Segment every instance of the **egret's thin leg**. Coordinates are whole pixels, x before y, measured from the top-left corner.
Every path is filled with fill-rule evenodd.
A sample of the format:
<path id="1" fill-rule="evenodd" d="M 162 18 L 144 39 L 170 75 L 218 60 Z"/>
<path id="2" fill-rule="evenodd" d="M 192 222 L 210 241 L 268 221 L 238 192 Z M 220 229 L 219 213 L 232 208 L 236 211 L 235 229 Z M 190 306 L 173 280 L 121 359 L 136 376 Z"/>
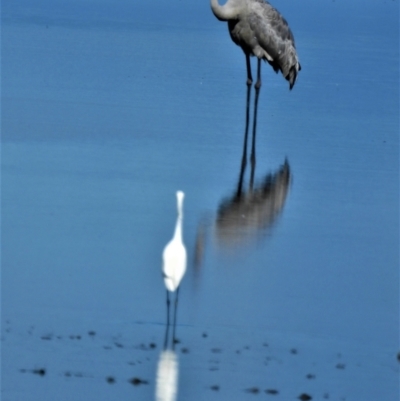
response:
<path id="1" fill-rule="evenodd" d="M 254 179 L 256 160 L 256 139 L 257 121 L 258 101 L 261 83 L 261 81 L 257 81 L 257 83 L 260 82 L 260 86 L 258 86 L 258 88 L 256 83 L 255 90 L 255 97 L 254 110 L 253 127 L 252 140 L 251 161 L 251 169 L 250 186 L 250 190 L 252 190 L 253 189 Z"/>
<path id="2" fill-rule="evenodd" d="M 179 286 L 176 291 L 175 301 L 174 310 L 173 328 L 173 345 L 175 344 L 176 340 L 175 334 L 176 324 L 177 308 L 178 302 L 179 290 Z"/>
<path id="3" fill-rule="evenodd" d="M 259 89 L 261 86 L 261 59 L 257 58 L 257 80 L 255 86 L 256 89 Z"/>
<path id="4" fill-rule="evenodd" d="M 170 312 L 169 313 L 170 307 L 170 301 L 169 292 L 170 291 L 166 290 L 166 299 L 167 315 L 167 319 L 165 335 L 164 343 L 164 347 L 166 350 L 168 343 L 168 338 L 170 322 L 169 320 Z"/>
<path id="5" fill-rule="evenodd" d="M 246 61 L 247 75 L 247 79 L 246 84 L 249 86 L 251 86 L 252 82 L 253 82 L 251 70 L 250 57 L 247 53 L 246 56 Z"/>
<path id="6" fill-rule="evenodd" d="M 170 301 L 169 292 L 170 291 L 166 290 L 166 297 L 167 313 L 167 326 L 168 326 L 170 322 L 169 321 L 170 312 L 169 314 L 170 305 Z"/>
<path id="7" fill-rule="evenodd" d="M 244 136 L 243 151 L 241 165 L 241 169 L 238 183 L 237 194 L 236 193 L 237 198 L 240 198 L 242 190 L 243 180 L 246 166 L 247 162 L 247 151 L 248 133 L 250 114 L 250 103 L 251 89 L 251 85 L 248 85 L 247 88 L 246 112 L 246 116 L 245 131 Z"/>
<path id="8" fill-rule="evenodd" d="M 169 325 L 166 325 L 165 331 L 164 344 L 164 349 L 167 349 L 168 345 L 169 329 Z"/>

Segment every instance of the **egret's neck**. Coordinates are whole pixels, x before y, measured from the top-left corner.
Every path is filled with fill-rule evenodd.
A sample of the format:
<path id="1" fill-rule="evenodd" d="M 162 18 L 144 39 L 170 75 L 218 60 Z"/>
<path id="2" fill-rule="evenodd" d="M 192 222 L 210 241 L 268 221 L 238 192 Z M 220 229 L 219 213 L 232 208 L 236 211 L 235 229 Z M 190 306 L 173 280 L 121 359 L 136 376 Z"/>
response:
<path id="1" fill-rule="evenodd" d="M 178 215 L 175 228 L 174 235 L 174 239 L 179 241 L 182 242 L 182 226 L 183 214 L 178 211 Z"/>
<path id="2" fill-rule="evenodd" d="M 182 230 L 183 210 L 183 198 L 184 196 L 182 192 L 178 192 L 177 195 L 177 215 L 178 213 L 175 229 L 174 238 L 180 241 L 182 241 Z"/>
<path id="3" fill-rule="evenodd" d="M 237 0 L 228 0 L 222 7 L 219 3 L 218 0 L 211 0 L 211 8 L 214 14 L 219 20 L 224 21 L 232 20 L 237 18 L 239 11 L 239 7 L 237 7 Z"/>
<path id="4" fill-rule="evenodd" d="M 177 202 L 177 208 L 178 218 L 183 218 L 183 197 L 178 197 Z"/>

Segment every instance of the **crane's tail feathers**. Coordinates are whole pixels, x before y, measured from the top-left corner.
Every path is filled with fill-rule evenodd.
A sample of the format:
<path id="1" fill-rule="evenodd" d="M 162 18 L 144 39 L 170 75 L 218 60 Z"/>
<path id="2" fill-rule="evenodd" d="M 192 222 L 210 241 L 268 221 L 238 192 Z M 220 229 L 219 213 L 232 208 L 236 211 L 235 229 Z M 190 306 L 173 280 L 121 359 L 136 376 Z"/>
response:
<path id="1" fill-rule="evenodd" d="M 298 71 L 302 70 L 301 69 L 301 66 L 299 62 L 298 64 L 291 67 L 288 74 L 285 78 L 289 81 L 289 88 L 291 91 L 296 81 Z"/>

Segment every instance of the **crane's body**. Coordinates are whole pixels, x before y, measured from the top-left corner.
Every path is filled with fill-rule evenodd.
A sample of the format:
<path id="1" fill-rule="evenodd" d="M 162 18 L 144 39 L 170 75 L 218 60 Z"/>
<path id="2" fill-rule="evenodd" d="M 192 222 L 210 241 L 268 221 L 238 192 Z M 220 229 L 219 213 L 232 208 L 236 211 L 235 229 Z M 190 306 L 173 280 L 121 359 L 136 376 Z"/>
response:
<path id="1" fill-rule="evenodd" d="M 163 265 L 162 270 L 164 281 L 167 291 L 174 292 L 177 290 L 184 275 L 186 270 L 186 249 L 183 243 L 182 236 L 183 204 L 184 194 L 181 190 L 176 193 L 177 199 L 177 208 L 178 214 L 174 234 L 172 239 L 165 247 L 163 253 Z"/>
<path id="2" fill-rule="evenodd" d="M 246 57 L 246 61 L 248 77 L 247 83 L 251 85 L 252 79 L 249 56 L 256 56 L 258 59 L 258 73 L 256 87 L 261 87 L 260 70 L 260 60 L 265 60 L 271 65 L 275 72 L 281 71 L 283 75 L 289 82 L 289 88 L 292 89 L 295 83 L 298 72 L 301 68 L 295 46 L 294 37 L 287 22 L 278 11 L 265 0 L 228 0 L 224 6 L 219 5 L 218 0 L 211 0 L 211 7 L 214 14 L 219 20 L 228 22 L 228 26 L 231 37 L 234 43 L 241 47 Z"/>

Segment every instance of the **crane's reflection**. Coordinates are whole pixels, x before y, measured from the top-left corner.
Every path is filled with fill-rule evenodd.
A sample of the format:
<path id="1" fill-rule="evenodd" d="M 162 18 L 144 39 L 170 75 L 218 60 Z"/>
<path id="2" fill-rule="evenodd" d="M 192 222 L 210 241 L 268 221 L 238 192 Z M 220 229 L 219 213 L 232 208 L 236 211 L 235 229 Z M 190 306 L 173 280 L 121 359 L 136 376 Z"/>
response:
<path id="1" fill-rule="evenodd" d="M 217 213 L 216 224 L 216 235 L 219 245 L 226 246 L 236 246 L 258 236 L 272 226 L 283 209 L 289 189 L 291 174 L 288 160 L 274 172 L 265 175 L 258 185 L 254 185 L 256 161 L 256 141 L 259 88 L 255 88 L 254 110 L 250 160 L 251 168 L 248 189 L 244 190 L 244 181 L 247 164 L 247 149 L 250 114 L 251 85 L 247 85 L 246 118 L 243 149 L 240 172 L 237 186 L 233 195 L 221 202 Z"/>
<path id="2" fill-rule="evenodd" d="M 276 172 L 266 175 L 258 185 L 253 186 L 253 182 L 250 182 L 250 187 L 246 192 L 242 188 L 242 182 L 239 178 L 239 183 L 234 195 L 223 201 L 220 205 L 217 213 L 216 224 L 216 236 L 218 245 L 235 247 L 238 245 L 247 243 L 265 233 L 271 228 L 282 211 L 288 194 L 291 175 L 288 161 L 286 159 L 284 163 Z"/>
<path id="3" fill-rule="evenodd" d="M 173 237 L 164 248 L 163 253 L 163 263 L 162 270 L 164 282 L 166 289 L 166 303 L 167 313 L 164 343 L 164 348 L 159 357 L 156 375 L 156 384 L 155 397 L 156 401 L 175 401 L 177 397 L 179 364 L 177 355 L 174 350 L 176 339 L 176 330 L 177 316 L 178 298 L 181 281 L 186 271 L 187 258 L 186 253 L 186 248 L 183 242 L 182 228 L 183 222 L 183 206 L 184 194 L 181 190 L 176 192 L 177 202 L 177 218 Z M 171 302 L 170 298 L 175 294 L 174 308 L 172 328 L 172 340 L 169 339 L 170 327 L 170 310 Z"/>
<path id="4" fill-rule="evenodd" d="M 248 179 L 248 185 L 245 185 L 245 179 L 248 162 L 248 151 L 250 116 L 251 85 L 247 85 L 246 116 L 243 149 L 237 185 L 230 196 L 222 200 L 218 208 L 216 216 L 211 223 L 209 218 L 202 219 L 198 227 L 195 248 L 194 263 L 198 269 L 201 265 L 205 248 L 207 227 L 213 224 L 217 247 L 234 249 L 239 245 L 245 245 L 262 236 L 272 228 L 278 217 L 282 213 L 289 191 L 291 179 L 291 170 L 287 159 L 276 170 L 264 175 L 260 181 L 255 182 L 257 117 L 259 93 L 259 88 L 255 89 L 253 122 L 250 155 L 250 175 Z"/>

